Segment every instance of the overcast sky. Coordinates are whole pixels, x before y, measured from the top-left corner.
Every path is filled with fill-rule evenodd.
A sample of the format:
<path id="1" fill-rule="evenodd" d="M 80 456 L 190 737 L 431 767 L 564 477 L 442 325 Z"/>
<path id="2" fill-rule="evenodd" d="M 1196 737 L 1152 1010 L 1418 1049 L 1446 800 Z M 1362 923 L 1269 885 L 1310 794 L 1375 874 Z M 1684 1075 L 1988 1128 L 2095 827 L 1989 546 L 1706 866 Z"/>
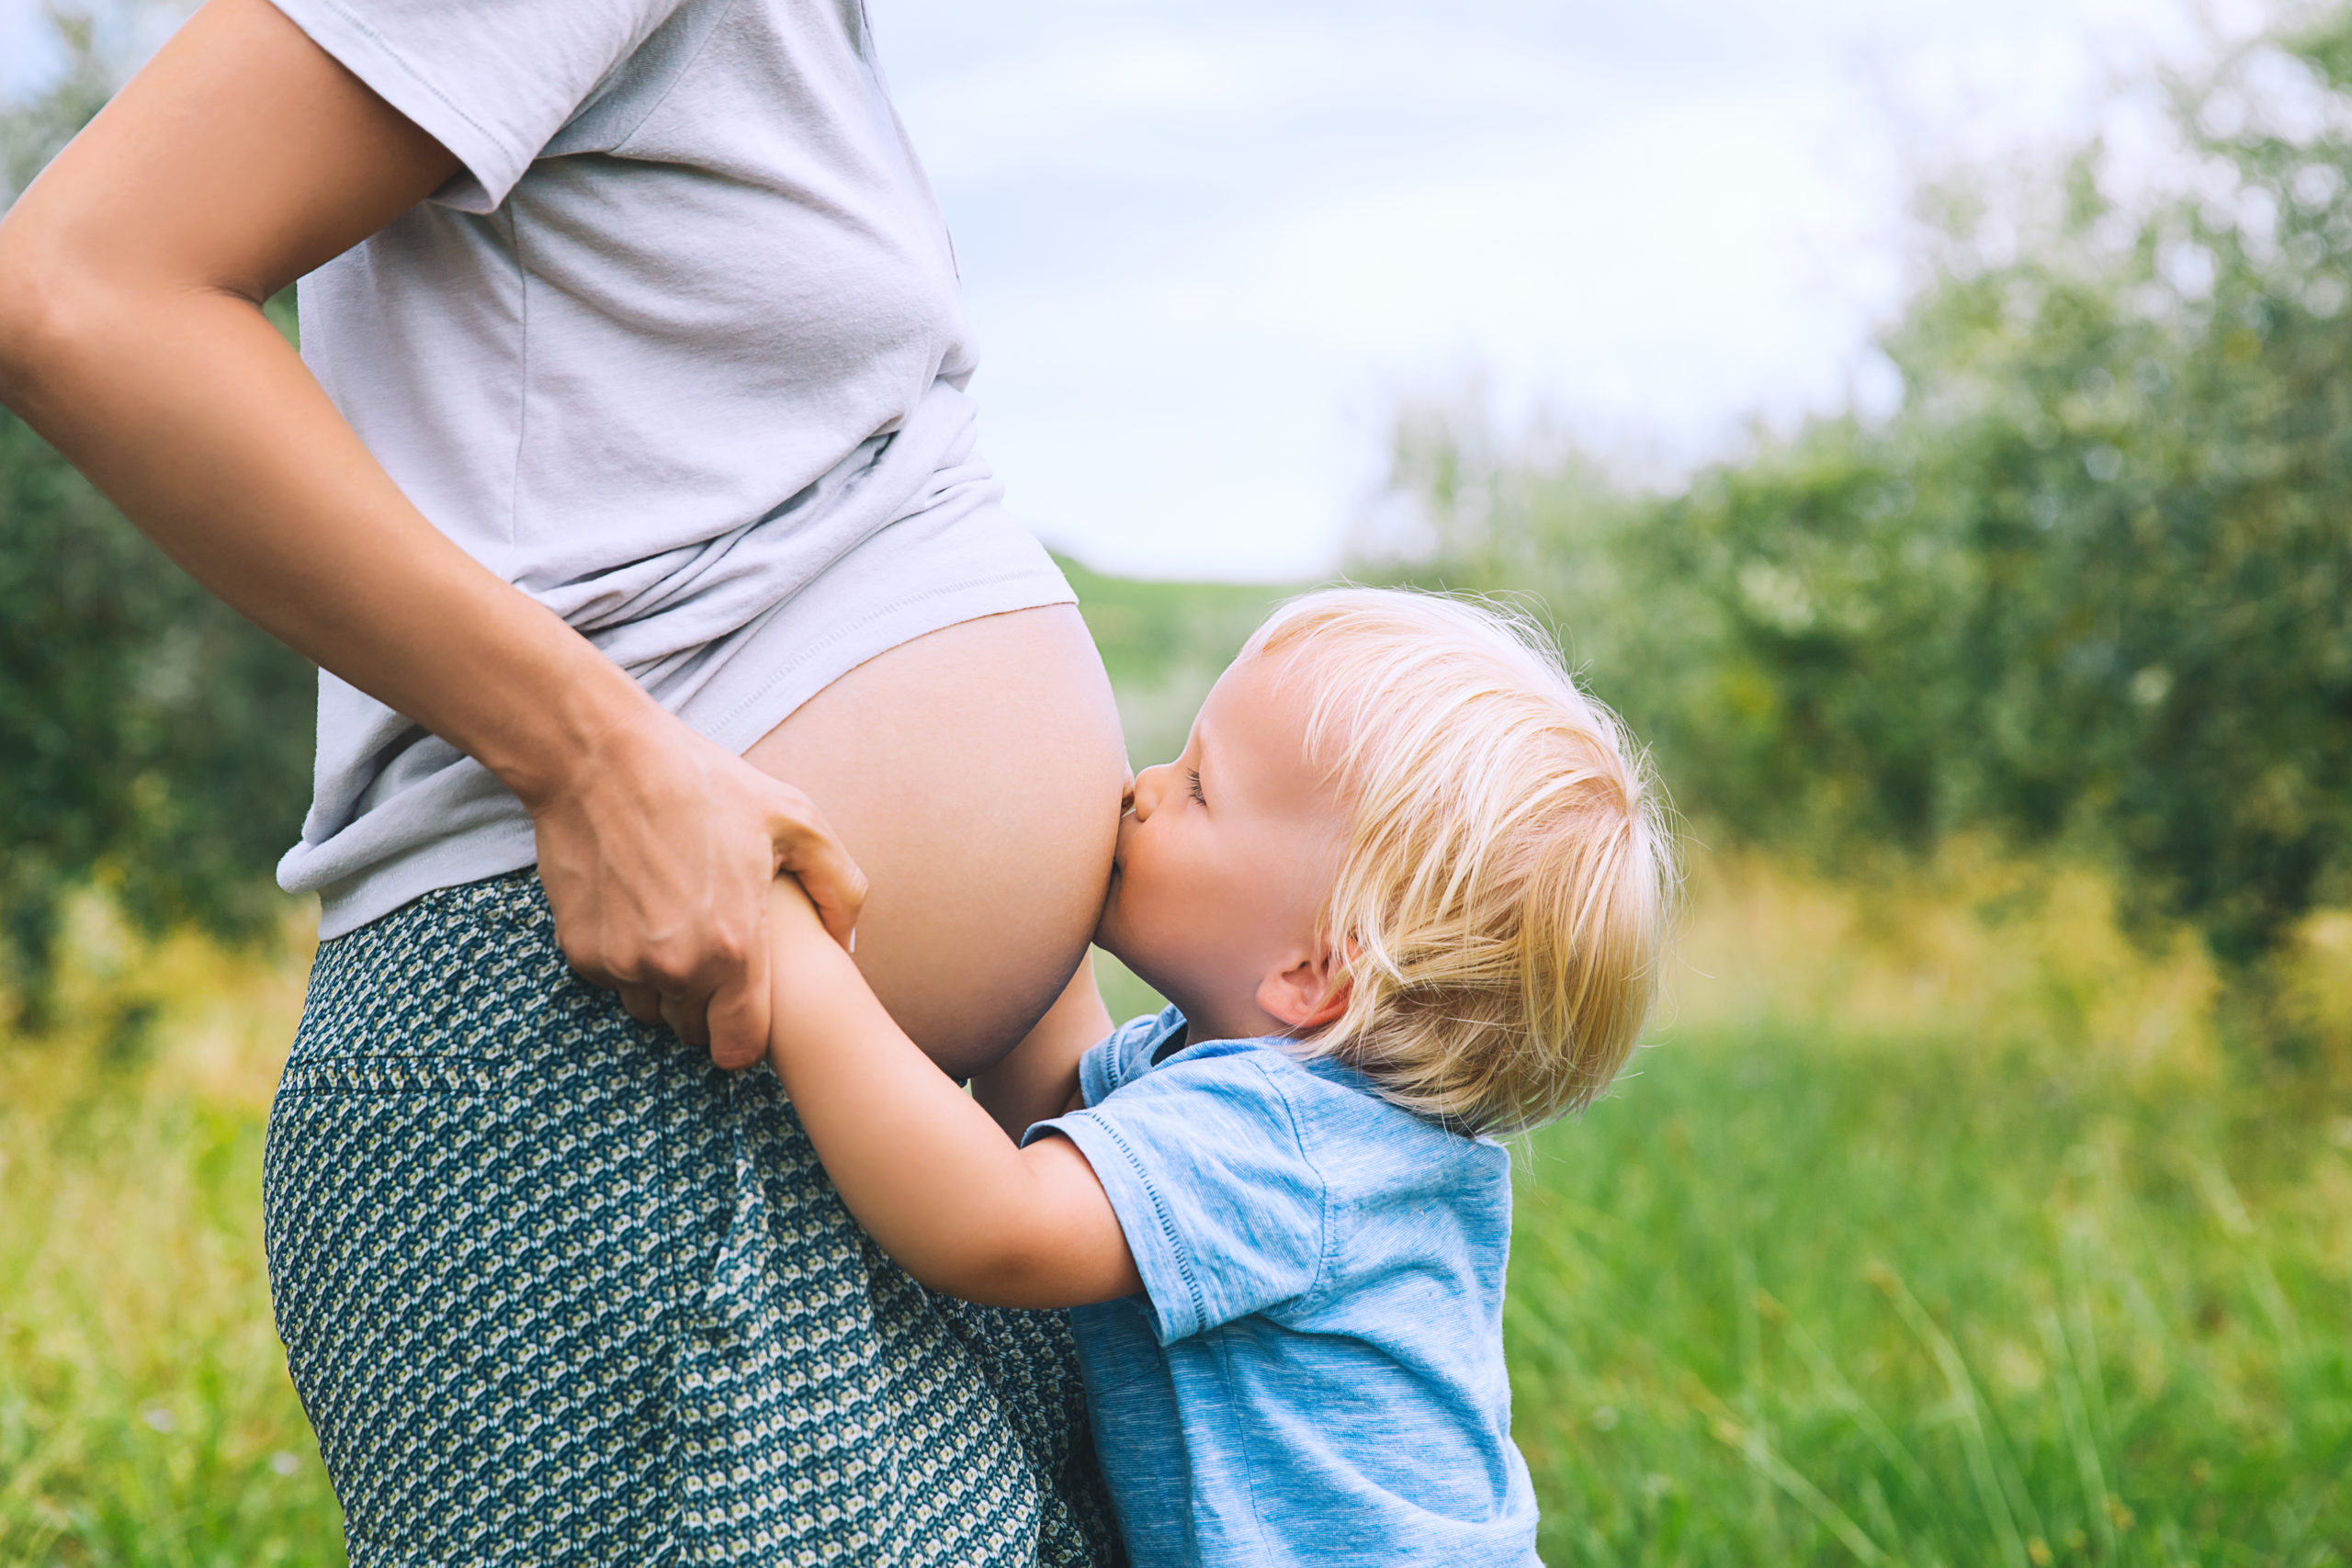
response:
<path id="1" fill-rule="evenodd" d="M 1383 430 L 1399 400 L 1456 397 L 1479 385 L 1507 423 L 1543 410 L 1596 443 L 1682 463 L 1727 448 L 1747 418 L 1835 405 L 1868 378 L 1867 333 L 1900 299 L 1906 145 L 1938 155 L 2052 141 L 2086 127 L 2111 75 L 2195 54 L 2202 35 L 2182 0 L 868 0 L 893 89 L 950 217 L 980 348 L 983 437 L 1018 512 L 1049 540 L 1105 569 L 1164 575 L 1290 578 L 1326 570 L 1381 478 Z M 0 0 L 0 87 L 39 70 L 37 0 Z"/>

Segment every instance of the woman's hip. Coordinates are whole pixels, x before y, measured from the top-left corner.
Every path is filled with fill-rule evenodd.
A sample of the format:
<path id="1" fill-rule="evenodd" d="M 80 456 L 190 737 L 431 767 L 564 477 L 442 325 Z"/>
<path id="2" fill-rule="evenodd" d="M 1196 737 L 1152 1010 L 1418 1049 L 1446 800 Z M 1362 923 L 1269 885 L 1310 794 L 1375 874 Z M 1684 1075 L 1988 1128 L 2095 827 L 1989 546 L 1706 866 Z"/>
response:
<path id="1" fill-rule="evenodd" d="M 1057 1490 L 1086 1441 L 1066 1330 L 1057 1318 L 985 1314 L 931 1297 L 878 1255 L 843 1211 L 770 1073 L 721 1074 L 665 1032 L 646 1029 L 571 976 L 556 947 L 537 880 L 526 874 L 446 890 L 321 948 L 300 1033 L 273 1111 L 265 1191 L 274 1297 L 291 1369 L 345 1506 L 354 1562 L 796 1562 L 803 1551 L 860 1563 L 1096 1562 L 1105 1532 L 1088 1484 L 1073 1504 Z"/>

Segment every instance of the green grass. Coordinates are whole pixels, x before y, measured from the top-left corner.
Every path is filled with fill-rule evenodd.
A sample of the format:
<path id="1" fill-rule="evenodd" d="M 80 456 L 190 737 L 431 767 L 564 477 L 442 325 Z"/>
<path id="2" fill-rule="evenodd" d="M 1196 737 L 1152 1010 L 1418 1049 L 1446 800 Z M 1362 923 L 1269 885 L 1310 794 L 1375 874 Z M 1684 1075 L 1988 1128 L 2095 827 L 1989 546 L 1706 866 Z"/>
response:
<path id="1" fill-rule="evenodd" d="M 1837 1038 L 1769 1025 L 1687 1029 L 1650 1052 L 1611 1100 L 1526 1145 L 1508 1320 L 1519 1434 L 1544 1506 L 1544 1556 L 1552 1563 L 2271 1563 L 2314 1568 L 2352 1552 L 2352 1150 L 2325 1106 L 2080 1063 L 1959 1040 Z M 244 1565 L 340 1562 L 335 1514 L 269 1328 L 257 1210 L 263 1107 L 204 1091 L 170 1038 L 145 1066 L 75 1066 L 50 1047 L 15 1052 L 0 1123 L 0 1562 Z"/>
<path id="2" fill-rule="evenodd" d="M 0 1562 L 251 1565 L 342 1562 L 340 1522 L 270 1323 L 258 1213 L 261 1120 L 110 1088 L 81 1092 L 30 1117 L 17 1107 L 0 1116 Z"/>
<path id="3" fill-rule="evenodd" d="M 1527 1151 L 1507 1323 L 1521 1441 L 1545 1506 L 1544 1556 L 1555 1562 L 2264 1563 L 2317 1565 L 2352 1551 L 2352 1157 L 2326 1120 L 2251 1090 L 2134 1087 L 2121 1075 L 1971 1041 L 1831 1040 L 1770 1026 L 1695 1035 L 1645 1055 L 1638 1076 L 1585 1118 L 1539 1135 Z"/>
<path id="4" fill-rule="evenodd" d="M 259 1208 L 261 1151 L 270 1085 L 292 1033 L 302 971 L 300 944 L 277 960 L 228 959 L 190 941 L 141 949 L 87 905 L 76 912 L 57 1039 L 0 1044 L 0 1564 L 148 1564 L 174 1568 L 342 1562 L 341 1523 L 308 1427 L 288 1381 L 269 1308 Z M 153 1010 L 146 1047 L 119 1028 L 122 1014 Z"/>

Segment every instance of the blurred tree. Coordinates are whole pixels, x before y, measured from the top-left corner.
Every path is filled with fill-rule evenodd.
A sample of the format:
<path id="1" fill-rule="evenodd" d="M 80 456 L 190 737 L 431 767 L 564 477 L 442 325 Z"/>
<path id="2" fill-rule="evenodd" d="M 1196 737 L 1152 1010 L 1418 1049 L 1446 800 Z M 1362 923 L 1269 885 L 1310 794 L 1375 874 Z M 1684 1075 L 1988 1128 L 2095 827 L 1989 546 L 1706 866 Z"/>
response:
<path id="1" fill-rule="evenodd" d="M 129 914 L 152 930 L 188 922 L 232 938 L 266 931 L 276 906 L 267 872 L 298 829 L 308 790 L 314 685 L 311 666 L 220 605 L 144 540 L 63 459 L 12 415 L 0 410 L 0 961 L 25 1023 L 41 1024 L 62 901 L 77 886 L 102 883 Z M 103 28 L 91 16 L 52 12 L 65 56 L 63 72 L 41 97 L 0 117 L 0 142 L 11 187 L 19 188 L 103 103 L 119 73 Z"/>
<path id="2" fill-rule="evenodd" d="M 1924 284 L 1881 346 L 1904 378 L 1900 406 L 1885 418 L 1824 418 L 1659 496 L 1622 488 L 1573 453 L 1497 452 L 1476 420 L 1423 412 L 1399 422 L 1395 484 L 1419 502 L 1419 547 L 1402 570 L 1459 587 L 1537 591 L 1596 684 L 1653 743 L 1690 807 L 1727 832 L 1841 858 L 1884 842 L 1923 847 L 1955 830 L 1991 828 L 2029 847 L 2064 840 L 2107 855 L 2138 913 L 2193 919 L 2242 978 L 2316 902 L 2352 899 L 2352 10 L 2315 30 L 2240 51 L 2200 83 L 2172 85 L 2186 191 L 2122 207 L 2101 193 L 2104 152 L 2094 144 L 2001 209 L 1962 186 L 1934 192 Z"/>

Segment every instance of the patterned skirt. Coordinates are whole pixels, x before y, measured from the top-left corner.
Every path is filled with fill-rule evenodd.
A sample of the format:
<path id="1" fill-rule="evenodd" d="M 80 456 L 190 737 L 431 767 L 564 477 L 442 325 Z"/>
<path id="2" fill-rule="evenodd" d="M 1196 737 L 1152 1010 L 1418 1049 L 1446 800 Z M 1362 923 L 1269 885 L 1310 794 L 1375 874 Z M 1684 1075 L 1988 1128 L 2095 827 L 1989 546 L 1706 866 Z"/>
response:
<path id="1" fill-rule="evenodd" d="M 1120 1560 L 1089 1436 L 1073 1346 L 1063 1315 L 980 1308 L 928 1292 L 884 1257 L 849 1217 L 769 1069 L 730 1074 L 575 979 L 560 955 L 538 880 L 526 873 L 442 891 L 322 947 L 270 1122 L 265 1183 L 269 1264 L 279 1333 L 343 1508 L 355 1567 L 694 1563 L 1075 1568 Z"/>

